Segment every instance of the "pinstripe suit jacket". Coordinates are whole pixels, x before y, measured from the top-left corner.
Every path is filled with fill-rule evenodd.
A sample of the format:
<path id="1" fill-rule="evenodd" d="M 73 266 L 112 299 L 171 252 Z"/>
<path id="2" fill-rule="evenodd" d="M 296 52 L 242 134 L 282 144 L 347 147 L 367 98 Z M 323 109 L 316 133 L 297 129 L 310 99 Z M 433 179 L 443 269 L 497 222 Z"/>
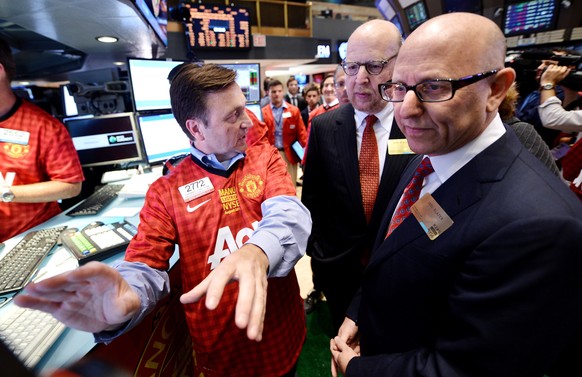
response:
<path id="1" fill-rule="evenodd" d="M 371 250 L 380 222 L 401 174 L 413 155 L 388 155 L 388 151 L 384 151 L 386 159 L 370 224 L 366 223 L 361 194 L 354 114 L 354 109 L 350 103 L 322 114 L 313 119 L 308 143 L 303 182 L 302 201 L 311 212 L 313 223 L 312 233 L 309 240 L 307 252 L 313 258 L 321 262 L 341 262 L 350 263 L 359 262 L 364 249 Z M 394 122 L 390 135 L 390 139 L 404 139 L 401 131 Z"/>

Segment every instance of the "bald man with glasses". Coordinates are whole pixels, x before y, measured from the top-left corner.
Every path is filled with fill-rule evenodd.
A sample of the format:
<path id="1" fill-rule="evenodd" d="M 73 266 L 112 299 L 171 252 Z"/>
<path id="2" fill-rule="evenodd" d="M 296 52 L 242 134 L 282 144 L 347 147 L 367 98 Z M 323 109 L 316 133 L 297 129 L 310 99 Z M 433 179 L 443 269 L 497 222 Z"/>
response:
<path id="1" fill-rule="evenodd" d="M 329 343 L 333 358 L 332 375 L 356 376 L 443 377 L 487 377 L 572 376 L 582 374 L 579 359 L 582 321 L 582 205 L 560 180 L 523 146 L 513 132 L 502 123 L 498 110 L 515 78 L 513 69 L 504 67 L 506 46 L 504 35 L 494 22 L 479 15 L 458 12 L 435 17 L 423 24 L 410 35 L 400 50 L 391 79 L 379 85 L 379 94 L 395 107 L 395 118 L 411 149 L 418 154 L 405 171 L 385 214 L 362 284 L 336 337 Z"/>
<path id="2" fill-rule="evenodd" d="M 335 330 L 339 329 L 352 298 L 359 286 L 383 213 L 404 168 L 412 156 L 405 146 L 406 142 L 403 135 L 394 123 L 393 105 L 383 100 L 378 91 L 378 85 L 391 79 L 395 57 L 401 45 L 401 34 L 393 24 L 384 20 L 374 20 L 365 23 L 356 29 L 349 38 L 346 58 L 342 63 L 342 69 L 345 74 L 345 90 L 350 103 L 313 118 L 305 161 L 303 182 L 302 201 L 311 212 L 313 225 L 307 251 L 311 258 L 315 286 L 322 290 L 327 300 Z"/>

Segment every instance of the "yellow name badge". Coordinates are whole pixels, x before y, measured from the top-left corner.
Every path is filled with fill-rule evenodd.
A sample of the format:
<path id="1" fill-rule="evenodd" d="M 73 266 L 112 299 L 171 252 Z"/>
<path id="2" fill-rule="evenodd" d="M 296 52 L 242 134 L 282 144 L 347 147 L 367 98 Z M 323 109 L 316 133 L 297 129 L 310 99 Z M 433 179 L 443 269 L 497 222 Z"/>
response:
<path id="1" fill-rule="evenodd" d="M 441 206 L 436 202 L 430 193 L 426 193 L 413 205 L 411 207 L 411 211 L 431 241 L 435 239 L 450 227 L 453 223 L 452 219 L 448 216 Z"/>
<path id="2" fill-rule="evenodd" d="M 388 142 L 388 151 L 389 155 L 415 154 L 414 153 L 410 148 L 406 139 L 389 139 Z"/>

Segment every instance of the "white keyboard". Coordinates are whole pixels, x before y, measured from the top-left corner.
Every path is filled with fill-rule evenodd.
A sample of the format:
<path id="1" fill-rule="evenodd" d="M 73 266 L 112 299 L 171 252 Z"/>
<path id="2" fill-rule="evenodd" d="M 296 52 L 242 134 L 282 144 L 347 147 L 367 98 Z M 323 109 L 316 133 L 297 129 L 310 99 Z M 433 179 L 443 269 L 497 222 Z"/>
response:
<path id="1" fill-rule="evenodd" d="M 123 180 L 127 180 L 136 175 L 140 173 L 138 169 L 128 169 L 126 170 L 118 170 L 108 171 L 103 174 L 101 179 L 101 183 L 104 184 L 121 181 Z"/>
<path id="2" fill-rule="evenodd" d="M 28 368 L 34 368 L 36 365 L 56 341 L 66 328 L 66 326 L 47 313 L 35 310 L 22 308 L 12 304 L 11 307 L 2 312 L 2 317 L 0 317 L 0 338 Z"/>

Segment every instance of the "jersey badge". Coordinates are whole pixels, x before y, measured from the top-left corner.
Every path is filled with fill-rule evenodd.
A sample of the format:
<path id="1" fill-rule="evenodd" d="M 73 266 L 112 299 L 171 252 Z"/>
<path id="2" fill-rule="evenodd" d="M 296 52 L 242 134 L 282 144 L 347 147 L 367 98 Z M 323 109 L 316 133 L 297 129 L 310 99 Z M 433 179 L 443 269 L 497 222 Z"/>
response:
<path id="1" fill-rule="evenodd" d="M 19 159 L 24 157 L 29 153 L 30 149 L 29 145 L 6 143 L 3 147 L 4 151 L 8 156 L 12 158 Z"/>
<path id="2" fill-rule="evenodd" d="M 252 174 L 248 174 L 244 176 L 242 181 L 238 183 L 239 188 L 239 192 L 244 196 L 251 199 L 254 199 L 258 197 L 263 194 L 264 190 L 264 183 L 262 179 L 259 175 Z"/>

